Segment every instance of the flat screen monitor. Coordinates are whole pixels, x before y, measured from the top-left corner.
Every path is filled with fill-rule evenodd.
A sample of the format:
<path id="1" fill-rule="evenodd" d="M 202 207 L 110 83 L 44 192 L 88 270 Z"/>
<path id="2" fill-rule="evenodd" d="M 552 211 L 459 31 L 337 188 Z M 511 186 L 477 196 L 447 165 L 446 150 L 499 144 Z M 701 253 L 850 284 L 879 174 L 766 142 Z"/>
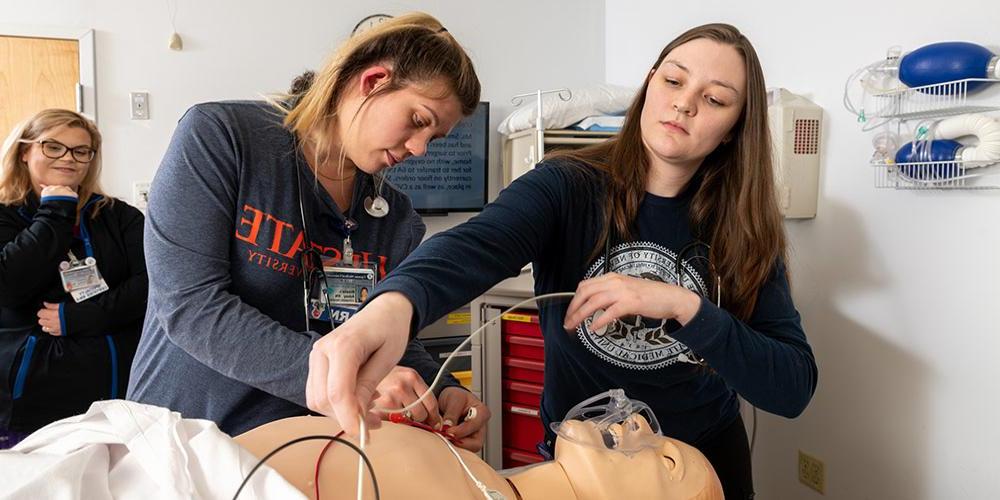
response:
<path id="1" fill-rule="evenodd" d="M 446 214 L 450 212 L 477 212 L 482 210 L 486 203 L 488 195 L 488 151 L 490 130 L 489 119 L 489 102 L 481 102 L 474 114 L 460 121 L 448 136 L 429 143 L 425 156 L 411 157 L 388 170 L 386 177 L 389 182 L 410 197 L 417 212 L 421 214 Z"/>

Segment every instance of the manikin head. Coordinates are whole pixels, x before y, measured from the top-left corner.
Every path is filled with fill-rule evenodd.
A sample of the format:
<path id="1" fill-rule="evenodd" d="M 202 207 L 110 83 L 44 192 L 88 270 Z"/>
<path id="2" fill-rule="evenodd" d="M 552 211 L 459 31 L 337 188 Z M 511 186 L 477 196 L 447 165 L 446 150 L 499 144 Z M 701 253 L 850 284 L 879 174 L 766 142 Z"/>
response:
<path id="1" fill-rule="evenodd" d="M 581 499 L 618 498 L 641 498 L 655 492 L 664 499 L 723 499 L 721 484 L 709 461 L 696 449 L 680 441 L 654 434 L 643 416 L 634 413 L 625 422 L 613 424 L 602 430 L 595 422 L 573 420 L 564 422 L 555 447 L 555 460 L 562 466 L 568 479 Z"/>

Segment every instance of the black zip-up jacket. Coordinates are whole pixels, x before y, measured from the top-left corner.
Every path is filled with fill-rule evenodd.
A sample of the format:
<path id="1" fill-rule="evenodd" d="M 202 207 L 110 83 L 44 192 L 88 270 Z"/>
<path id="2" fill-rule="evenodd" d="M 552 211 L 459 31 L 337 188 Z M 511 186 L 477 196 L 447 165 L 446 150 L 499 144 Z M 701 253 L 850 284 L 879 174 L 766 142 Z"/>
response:
<path id="1" fill-rule="evenodd" d="M 0 384 L 0 428 L 29 433 L 53 421 L 84 412 L 94 400 L 124 398 L 128 375 L 141 330 L 146 306 L 148 283 L 143 253 L 143 214 L 119 199 L 101 209 L 96 217 L 91 217 L 93 205 L 102 198 L 94 194 L 83 208 L 80 225 L 76 225 L 76 198 L 62 196 L 32 197 L 23 206 L 0 205 Z M 68 260 L 69 249 L 79 259 L 94 256 L 101 275 L 110 287 L 108 291 L 77 304 L 63 289 L 58 269 L 60 262 Z M 59 303 L 61 337 L 42 332 L 37 316 L 44 302 Z"/>

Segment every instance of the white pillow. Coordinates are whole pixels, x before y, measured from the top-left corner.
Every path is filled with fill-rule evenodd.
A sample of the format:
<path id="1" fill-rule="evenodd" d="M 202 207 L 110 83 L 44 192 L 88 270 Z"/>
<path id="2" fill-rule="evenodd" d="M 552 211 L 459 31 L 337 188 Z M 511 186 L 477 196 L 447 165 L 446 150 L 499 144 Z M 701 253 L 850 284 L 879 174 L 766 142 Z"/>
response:
<path id="1" fill-rule="evenodd" d="M 637 89 L 607 84 L 579 89 L 571 89 L 572 95 L 568 101 L 564 101 L 555 93 L 542 95 L 542 125 L 544 129 L 556 129 L 565 128 L 589 116 L 596 115 L 616 115 L 624 113 L 633 100 Z M 497 130 L 502 134 L 508 134 L 535 127 L 537 105 L 534 99 L 528 97 L 523 104 L 504 119 Z"/>

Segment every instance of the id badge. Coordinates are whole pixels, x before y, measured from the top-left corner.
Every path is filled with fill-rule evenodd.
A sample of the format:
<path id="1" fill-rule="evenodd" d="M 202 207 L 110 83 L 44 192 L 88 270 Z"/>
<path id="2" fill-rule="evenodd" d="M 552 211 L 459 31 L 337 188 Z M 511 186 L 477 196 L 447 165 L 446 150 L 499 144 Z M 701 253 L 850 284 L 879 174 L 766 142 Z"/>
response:
<path id="1" fill-rule="evenodd" d="M 337 326 L 341 325 L 357 312 L 357 306 L 340 306 L 334 305 L 328 308 L 318 299 L 311 299 L 309 313 L 312 320 L 320 321 L 324 322 L 331 321 Z"/>
<path id="2" fill-rule="evenodd" d="M 328 288 L 326 292 L 328 301 L 331 306 L 357 306 L 364 302 L 374 288 L 376 280 L 376 271 L 374 267 L 358 267 L 324 266 L 324 272 L 326 276 Z"/>
<path id="3" fill-rule="evenodd" d="M 96 265 L 96 261 L 92 258 L 89 258 L 84 261 L 73 264 L 66 262 L 60 263 L 60 274 L 64 290 L 70 292 L 99 285 L 101 281 L 101 277 Z"/>
<path id="4" fill-rule="evenodd" d="M 107 283 L 101 276 L 96 264 L 96 260 L 92 257 L 88 257 L 84 261 L 64 262 L 60 263 L 60 275 L 64 290 L 70 293 L 75 302 L 79 303 L 92 297 L 109 290 Z"/>

